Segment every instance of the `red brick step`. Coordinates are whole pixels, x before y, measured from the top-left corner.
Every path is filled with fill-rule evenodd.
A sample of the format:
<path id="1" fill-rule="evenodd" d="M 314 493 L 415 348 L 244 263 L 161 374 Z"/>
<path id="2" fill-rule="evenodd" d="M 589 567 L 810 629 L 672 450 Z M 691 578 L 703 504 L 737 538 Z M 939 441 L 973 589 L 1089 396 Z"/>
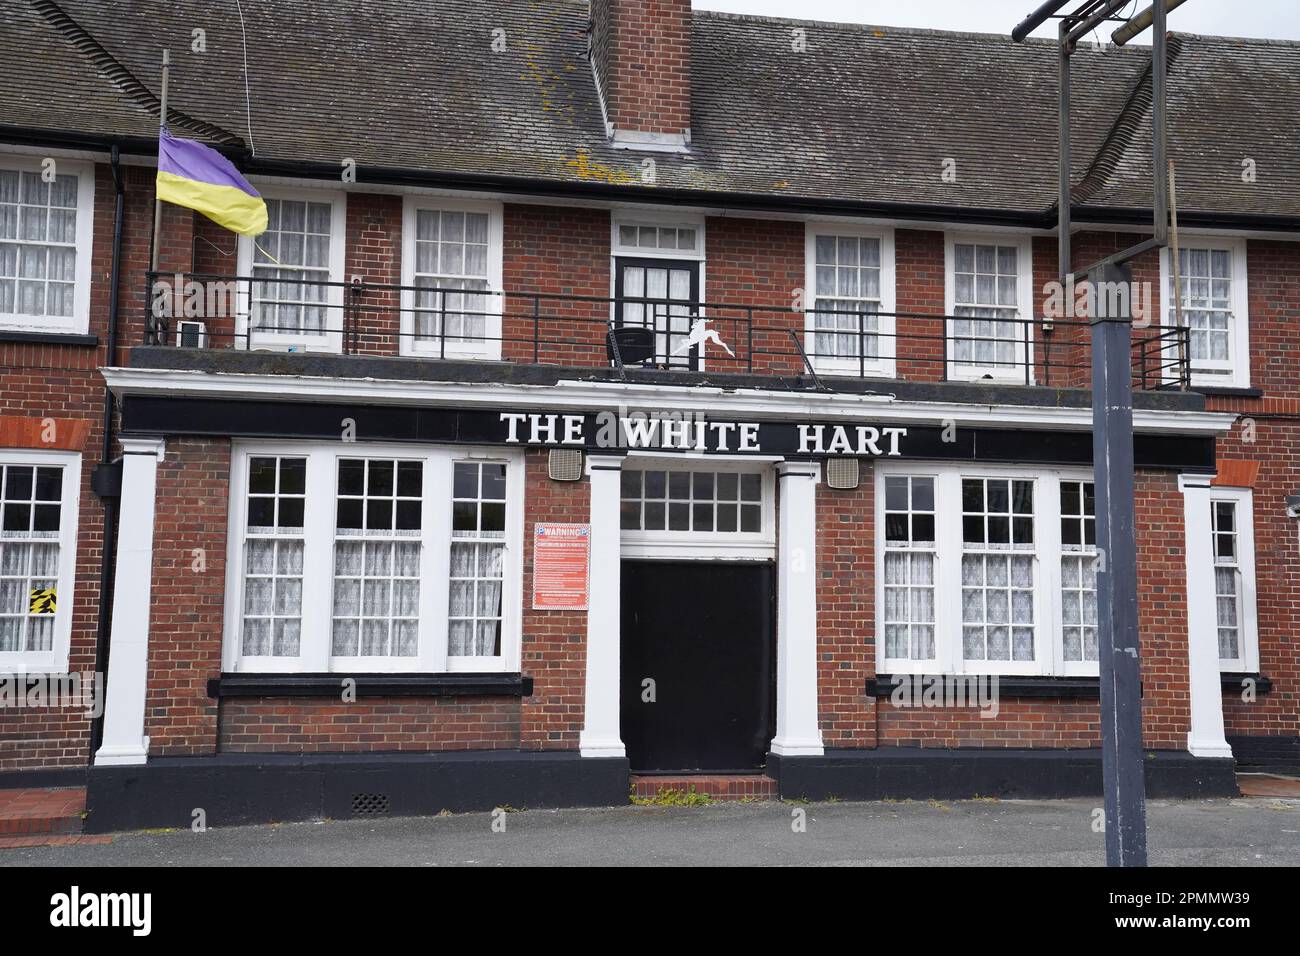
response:
<path id="1" fill-rule="evenodd" d="M 711 800 L 726 801 L 755 800 L 774 800 L 778 797 L 777 783 L 774 779 L 760 774 L 725 774 L 721 775 L 631 776 L 633 793 L 637 799 L 654 799 L 669 793 L 687 794 L 692 793 L 707 795 Z"/>
<path id="2" fill-rule="evenodd" d="M 85 788 L 49 789 L 26 789 L 0 790 L 0 837 L 22 837 L 81 834 L 86 800 Z"/>

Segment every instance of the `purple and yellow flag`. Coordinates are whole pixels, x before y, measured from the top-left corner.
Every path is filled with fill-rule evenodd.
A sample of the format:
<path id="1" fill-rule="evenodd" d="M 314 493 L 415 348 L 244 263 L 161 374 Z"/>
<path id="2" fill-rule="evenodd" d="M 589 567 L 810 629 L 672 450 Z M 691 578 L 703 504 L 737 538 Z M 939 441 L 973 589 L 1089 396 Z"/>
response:
<path id="1" fill-rule="evenodd" d="M 209 147 L 196 141 L 175 138 L 164 128 L 160 133 L 157 184 L 157 198 L 200 212 L 220 225 L 237 233 L 254 237 L 265 231 L 268 223 L 266 205 L 260 195 L 227 159 Z"/>

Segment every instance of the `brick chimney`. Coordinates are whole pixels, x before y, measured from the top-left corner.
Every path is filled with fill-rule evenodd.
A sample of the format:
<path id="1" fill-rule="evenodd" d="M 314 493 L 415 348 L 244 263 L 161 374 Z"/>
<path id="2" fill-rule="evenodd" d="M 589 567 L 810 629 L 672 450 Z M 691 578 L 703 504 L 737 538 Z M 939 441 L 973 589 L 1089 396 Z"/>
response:
<path id="1" fill-rule="evenodd" d="M 591 60 L 605 118 L 607 135 L 615 146 L 633 149 L 684 151 L 690 142 L 691 0 L 591 0 Z"/>

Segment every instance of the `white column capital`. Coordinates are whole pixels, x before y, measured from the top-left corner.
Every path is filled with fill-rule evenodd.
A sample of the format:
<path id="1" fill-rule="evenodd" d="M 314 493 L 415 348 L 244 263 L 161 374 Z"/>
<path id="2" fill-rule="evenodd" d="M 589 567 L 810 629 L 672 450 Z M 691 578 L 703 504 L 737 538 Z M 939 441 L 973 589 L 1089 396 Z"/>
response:
<path id="1" fill-rule="evenodd" d="M 164 459 L 165 453 L 165 439 L 157 436 L 148 436 L 144 437 L 120 437 L 119 441 L 125 455 L 153 455 L 160 461 Z"/>
<path id="2" fill-rule="evenodd" d="M 820 481 L 821 467 L 818 462 L 802 460 L 785 460 L 777 463 L 776 468 L 777 475 L 781 478 L 800 477 L 813 479 L 814 483 Z"/>
<path id="3" fill-rule="evenodd" d="M 593 471 L 606 470 L 621 470 L 626 456 L 620 455 L 588 454 L 585 460 L 585 470 L 589 477 Z"/>

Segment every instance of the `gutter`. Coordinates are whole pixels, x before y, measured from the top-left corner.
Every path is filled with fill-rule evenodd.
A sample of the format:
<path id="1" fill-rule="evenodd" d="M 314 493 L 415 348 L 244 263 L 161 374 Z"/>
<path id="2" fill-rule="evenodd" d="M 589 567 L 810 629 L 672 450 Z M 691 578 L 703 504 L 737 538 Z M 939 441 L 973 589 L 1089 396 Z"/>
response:
<path id="1" fill-rule="evenodd" d="M 1300 215 L 1281 215 L 1254 213 L 1212 213 L 1189 211 L 1179 208 L 1178 213 L 1179 228 L 1206 229 L 1235 229 L 1257 231 L 1300 232 Z M 1150 228 L 1153 213 L 1149 208 L 1084 205 L 1073 205 L 1071 214 L 1078 220 L 1099 224 L 1130 224 Z M 1053 209 L 1052 220 L 1056 216 Z"/>
<path id="2" fill-rule="evenodd" d="M 92 476 L 92 487 L 102 500 L 103 520 L 95 658 L 95 672 L 103 675 L 100 685 L 101 694 L 107 694 L 107 667 L 111 634 L 111 612 L 113 596 L 113 577 L 121 483 L 121 465 L 113 462 L 114 426 L 116 398 L 111 388 L 105 383 L 100 462 Z M 110 301 L 106 359 L 109 366 L 116 364 L 119 332 L 121 259 L 124 209 L 124 192 L 119 145 L 111 145 L 111 162 L 115 191 L 114 218 L 110 278 Z M 88 762 L 93 763 L 95 753 L 102 742 L 104 716 L 100 707 L 100 715 L 92 720 Z"/>

